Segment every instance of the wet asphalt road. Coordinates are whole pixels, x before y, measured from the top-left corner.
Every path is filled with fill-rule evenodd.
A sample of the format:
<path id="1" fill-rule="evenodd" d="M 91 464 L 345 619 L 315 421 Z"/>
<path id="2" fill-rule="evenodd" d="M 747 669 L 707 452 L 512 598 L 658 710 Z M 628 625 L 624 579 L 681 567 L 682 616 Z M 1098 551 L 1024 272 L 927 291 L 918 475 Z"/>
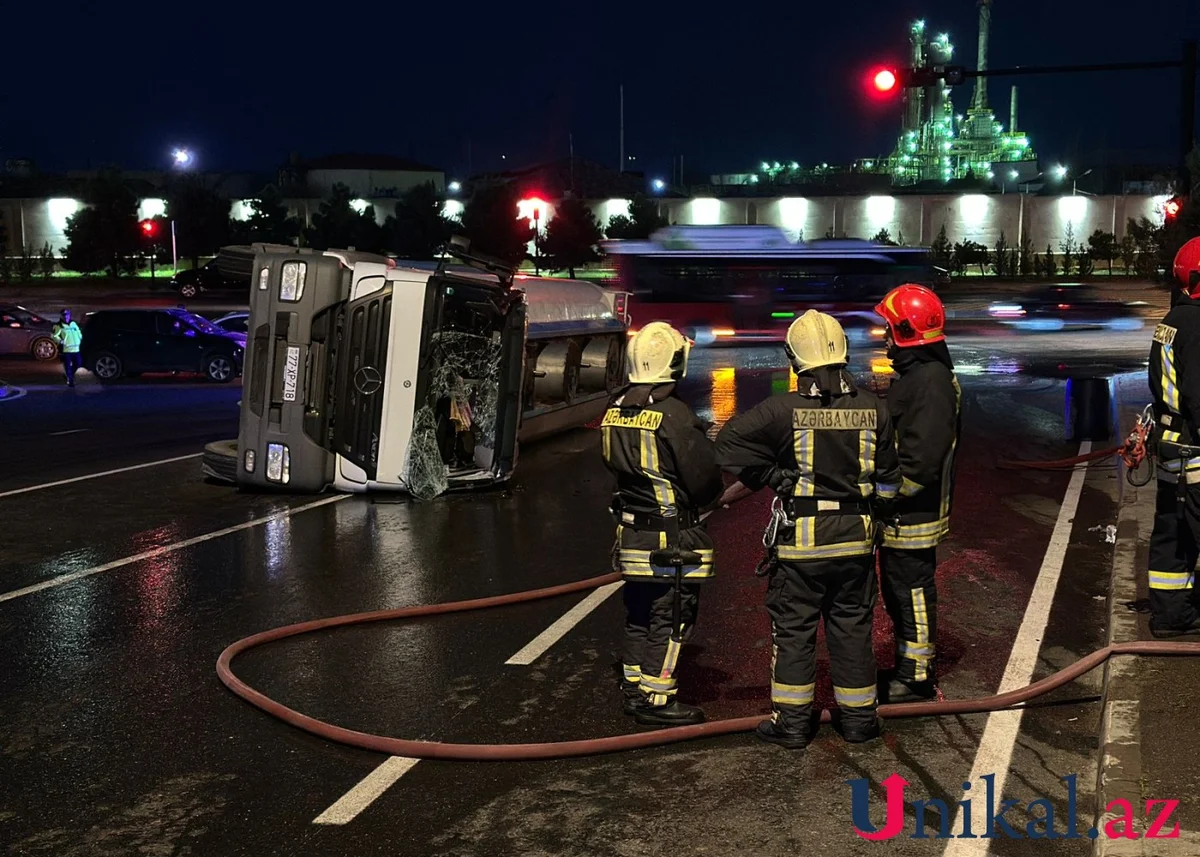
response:
<path id="1" fill-rule="evenodd" d="M 75 392 L 59 388 L 49 367 L 0 360 L 0 377 L 26 385 L 26 397 L 0 405 L 0 441 L 7 453 L 0 477 L 0 599 L 18 589 L 277 514 L 269 521 L 0 603 L 0 724 L 0 853 L 18 855 L 718 854 L 873 853 L 943 855 L 945 842 L 906 839 L 875 847 L 852 834 L 849 778 L 873 780 L 873 822 L 882 822 L 879 781 L 897 771 L 911 783 L 908 798 L 961 799 L 987 717 L 897 721 L 876 746 L 849 747 L 826 730 L 805 754 L 791 754 L 741 736 L 604 758 L 518 764 L 420 763 L 346 825 L 312 823 L 383 761 L 379 756 L 330 745 L 283 726 L 231 696 L 214 677 L 215 658 L 232 640 L 267 628 L 321 616 L 510 592 L 604 573 L 611 541 L 607 485 L 595 434 L 583 430 L 528 447 L 511 490 L 417 505 L 348 498 L 287 515 L 319 498 L 244 495 L 203 481 L 195 458 L 6 496 L 5 492 L 198 450 L 203 441 L 235 434 L 238 388 L 170 378 L 101 390 L 85 377 Z M 628 732 L 613 682 L 620 596 L 609 598 L 530 667 L 503 663 L 581 599 L 572 596 L 496 611 L 315 635 L 255 651 L 236 662 L 239 675 L 293 707 L 344 726 L 393 735 L 469 742 L 558 740 Z M 998 687 L 1067 486 L 1068 473 L 998 469 L 1002 457 L 1058 458 L 1079 449 L 1062 438 L 1063 382 L 1022 372 L 1033 366 L 1049 375 L 1142 364 L 1144 333 L 961 337 L 954 350 L 967 396 L 953 539 L 943 549 L 940 574 L 942 690 L 949 699 L 991 693 Z M 696 637 L 682 659 L 682 694 L 716 718 L 764 712 L 770 649 L 761 582 L 753 577 L 766 502 L 759 496 L 711 518 L 720 576 L 706 591 Z M 1038 678 L 1102 644 L 1110 547 L 1091 529 L 1115 522 L 1115 470 L 1090 467 L 1035 674 Z M 1098 672 L 1026 712 L 1004 796 L 1026 802 L 1044 795 L 1065 812 L 1064 775 L 1079 775 L 1080 829 L 1091 826 Z M 773 349 L 695 351 L 686 397 L 719 422 L 789 383 Z M 1088 840 L 993 842 L 993 854 L 1087 854 Z M 876 629 L 881 666 L 890 662 L 890 628 L 883 618 Z"/>

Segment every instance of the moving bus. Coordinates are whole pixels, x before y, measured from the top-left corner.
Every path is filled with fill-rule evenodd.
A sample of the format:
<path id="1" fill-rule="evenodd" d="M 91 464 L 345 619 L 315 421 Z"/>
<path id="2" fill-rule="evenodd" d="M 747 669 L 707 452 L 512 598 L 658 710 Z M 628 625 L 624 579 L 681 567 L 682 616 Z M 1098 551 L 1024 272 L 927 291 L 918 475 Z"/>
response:
<path id="1" fill-rule="evenodd" d="M 587 423 L 601 415 L 612 392 L 624 384 L 627 318 L 623 316 L 624 297 L 598 285 L 568 280 L 518 277 L 504 263 L 471 254 L 465 243 L 451 246 L 452 259 L 439 265 L 412 264 L 354 251 L 317 251 L 268 245 L 222 250 L 225 266 L 249 274 L 250 306 L 235 481 L 245 487 L 285 489 L 292 492 L 393 490 L 428 498 L 450 490 L 504 482 L 516 464 L 518 443 Z"/>
<path id="2" fill-rule="evenodd" d="M 634 328 L 655 319 L 670 322 L 701 345 L 767 342 L 781 340 L 792 319 L 812 307 L 838 317 L 853 339 L 883 336 L 879 320 L 872 308 L 896 285 L 913 281 L 936 289 L 946 273 L 933 265 L 928 249 L 892 247 L 856 240 L 827 240 L 793 244 L 779 228 L 759 226 L 675 226 L 657 230 L 648 241 L 605 241 L 605 251 L 615 260 L 619 288 L 631 294 L 630 312 Z"/>

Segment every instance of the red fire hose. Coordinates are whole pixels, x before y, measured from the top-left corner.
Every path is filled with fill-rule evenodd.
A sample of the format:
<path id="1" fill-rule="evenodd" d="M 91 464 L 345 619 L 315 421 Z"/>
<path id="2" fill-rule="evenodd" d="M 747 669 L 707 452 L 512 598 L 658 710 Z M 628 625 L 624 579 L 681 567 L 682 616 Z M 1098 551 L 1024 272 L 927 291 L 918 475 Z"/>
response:
<path id="1" fill-rule="evenodd" d="M 1154 421 L 1150 406 L 1147 406 L 1124 442 L 1119 446 L 1068 458 L 1045 461 L 1023 460 L 1001 460 L 997 466 L 1006 469 L 1069 470 L 1079 464 L 1104 459 L 1114 455 L 1120 455 L 1126 468 L 1127 476 L 1132 485 L 1145 485 L 1153 473 L 1153 455 L 1147 443 L 1153 430 Z M 1150 459 L 1150 471 L 1145 481 L 1137 481 L 1133 475 L 1143 463 Z"/>
<path id="2" fill-rule="evenodd" d="M 224 650 L 217 661 L 218 677 L 233 693 L 272 716 L 323 739 L 384 754 L 425 759 L 493 761 L 539 760 L 597 755 L 753 730 L 765 715 L 759 715 L 611 737 L 562 742 L 514 744 L 459 744 L 394 738 L 346 729 L 297 712 L 251 687 L 235 675 L 230 664 L 237 655 L 264 644 L 320 630 L 346 626 L 469 611 L 543 599 L 586 590 L 618 581 L 621 575 L 613 573 L 569 584 L 486 598 L 345 615 L 284 626 L 239 640 Z M 880 706 L 880 717 L 899 718 L 968 714 L 999 710 L 1019 705 L 1069 683 L 1102 664 L 1115 655 L 1200 656 L 1200 643 L 1135 642 L 1115 644 L 1089 654 L 1073 665 L 1024 688 L 1001 694 L 970 699 Z M 829 711 L 824 711 L 822 721 L 829 722 Z"/>

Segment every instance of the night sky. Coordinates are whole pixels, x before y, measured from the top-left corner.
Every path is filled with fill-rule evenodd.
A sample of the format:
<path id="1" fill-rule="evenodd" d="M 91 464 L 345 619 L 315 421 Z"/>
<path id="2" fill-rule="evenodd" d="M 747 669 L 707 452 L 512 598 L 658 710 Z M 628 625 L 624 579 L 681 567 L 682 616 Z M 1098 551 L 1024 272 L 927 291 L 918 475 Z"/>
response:
<path id="1" fill-rule="evenodd" d="M 133 170 L 166 167 L 172 145 L 192 146 L 202 170 L 272 170 L 295 151 L 307 156 L 350 151 L 395 154 L 434 164 L 456 177 L 473 170 L 499 169 L 567 155 L 572 134 L 576 155 L 615 165 L 618 159 L 618 84 L 625 84 L 627 154 L 638 157 L 629 167 L 670 178 L 673 155 L 682 155 L 689 173 L 746 171 L 765 159 L 839 163 L 889 153 L 898 129 L 898 111 L 866 99 L 862 79 L 875 58 L 904 56 L 909 21 L 924 17 L 932 33 L 949 32 L 957 60 L 974 67 L 978 13 L 973 0 L 903 0 L 899 2 L 657 3 L 367 2 L 256 2 L 59 4 L 48 20 L 45 5 L 25 2 L 6 8 L 5 85 L 0 100 L 0 158 L 31 157 L 43 171 L 117 164 Z M 991 103 L 1007 125 L 1009 84 L 1021 85 L 1021 123 L 1042 159 L 1093 162 L 1101 150 L 1120 160 L 1170 160 L 1176 140 L 1179 74 L 1177 70 L 991 80 Z M 1199 0 L 994 0 L 991 65 L 1177 59 L 1183 36 L 1200 37 Z M 956 107 L 966 109 L 971 82 L 956 91 Z"/>

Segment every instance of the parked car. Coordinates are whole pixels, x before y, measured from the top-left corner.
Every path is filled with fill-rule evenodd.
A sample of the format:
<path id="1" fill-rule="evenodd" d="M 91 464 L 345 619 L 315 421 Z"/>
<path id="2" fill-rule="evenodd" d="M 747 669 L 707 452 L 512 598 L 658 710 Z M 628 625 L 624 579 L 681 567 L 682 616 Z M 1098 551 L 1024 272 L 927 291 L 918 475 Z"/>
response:
<path id="1" fill-rule="evenodd" d="M 215 259 L 202 267 L 178 272 L 170 281 L 170 286 L 185 298 L 191 298 L 203 293 L 237 293 L 243 298 L 248 297 L 249 285 L 249 278 L 239 273 L 219 270 Z"/>
<path id="2" fill-rule="evenodd" d="M 40 360 L 52 360 L 58 355 L 58 346 L 51 336 L 54 322 L 42 318 L 21 306 L 13 304 L 0 304 L 0 354 L 13 354 L 30 355 Z"/>
<path id="3" fill-rule="evenodd" d="M 228 313 L 213 320 L 213 324 L 218 327 L 229 332 L 242 334 L 244 336 L 248 334 L 249 316 L 247 311 Z"/>
<path id="4" fill-rule="evenodd" d="M 87 314 L 85 321 L 81 351 L 83 365 L 105 383 L 124 377 L 136 377 L 144 372 L 198 372 L 213 382 L 226 383 L 242 372 L 246 336 L 222 330 L 205 319 L 183 309 L 161 310 L 102 310 Z"/>
<path id="5" fill-rule="evenodd" d="M 988 312 L 992 318 L 1016 329 L 1035 332 L 1048 332 L 1084 329 L 1104 329 L 1120 331 L 1137 330 L 1144 326 L 1140 308 L 1146 305 L 1144 301 L 1126 302 L 1103 299 L 1094 287 L 1077 285 L 1056 285 L 1043 288 L 1029 296 L 1023 296 L 1012 302 L 995 302 L 989 305 Z"/>

